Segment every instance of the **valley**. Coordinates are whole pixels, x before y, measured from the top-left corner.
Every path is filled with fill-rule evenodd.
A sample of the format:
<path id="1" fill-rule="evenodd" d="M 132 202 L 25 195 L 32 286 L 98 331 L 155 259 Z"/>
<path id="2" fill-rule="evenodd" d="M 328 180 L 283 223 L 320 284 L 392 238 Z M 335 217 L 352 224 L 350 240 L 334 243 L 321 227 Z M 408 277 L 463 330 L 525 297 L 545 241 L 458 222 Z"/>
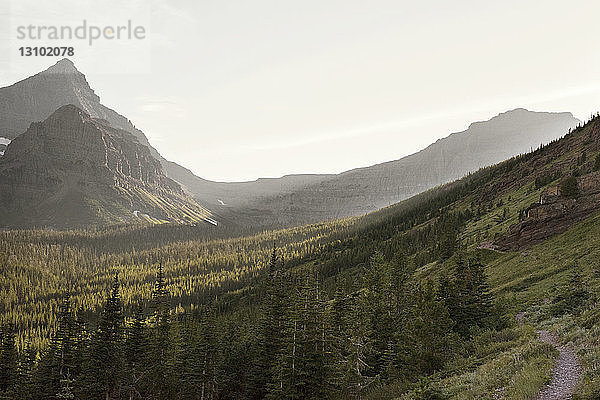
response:
<path id="1" fill-rule="evenodd" d="M 145 333 L 148 358 L 161 348 L 170 355 L 162 360 L 149 358 L 137 365 L 155 378 L 135 384 L 135 390 L 171 398 L 194 392 L 194 381 L 181 380 L 173 375 L 185 358 L 209 353 L 211 369 L 198 379 L 213 396 L 262 398 L 276 392 L 270 378 L 304 398 L 426 399 L 431 398 L 479 399 L 494 392 L 506 399 L 534 398 L 548 384 L 558 351 L 538 338 L 535 330 L 544 329 L 574 347 L 583 369 L 581 382 L 574 388 L 579 399 L 594 399 L 600 387 L 595 371 L 598 354 L 596 301 L 600 283 L 597 271 L 598 206 L 594 185 L 600 148 L 600 119 L 596 118 L 547 145 L 364 216 L 360 216 L 251 235 L 228 234 L 199 226 L 169 224 L 72 231 L 25 230 L 0 232 L 3 299 L 0 325 L 15 323 L 15 345 L 20 353 L 40 352 L 41 360 L 53 360 L 47 349 L 61 348 L 51 332 L 63 332 L 72 312 L 81 327 L 72 339 L 79 346 L 96 346 L 93 331 L 105 329 L 107 301 L 122 301 L 128 339 L 137 328 Z M 565 203 L 566 214 L 538 213 L 537 208 Z M 557 225 L 543 234 L 525 235 L 529 228 Z M 573 176 L 578 195 L 573 197 L 564 190 Z M 96 368 L 87 368 L 74 382 L 86 382 Z M 95 391 L 74 384 L 73 388 L 82 398 Z M 119 381 L 139 372 L 124 368 Z M 471 301 L 468 313 L 456 301 Z M 302 354 L 291 364 L 294 345 Z M 357 353 L 366 363 L 355 369 Z M 193 346 L 208 346 L 210 353 L 198 350 Z M 327 351 L 312 351 L 322 345 Z"/>
<path id="2" fill-rule="evenodd" d="M 0 395 L 13 399 L 399 399 L 403 400 L 555 398 L 556 374 L 568 360 L 578 371 L 567 385 L 579 400 L 599 398 L 600 380 L 597 375 L 600 278 L 597 265 L 600 209 L 600 116 L 594 115 L 584 124 L 568 113 L 532 112 L 519 107 L 473 125 L 405 158 L 334 175 L 292 175 L 249 182 L 213 182 L 198 177 L 189 170 L 163 158 L 129 119 L 106 107 L 71 61 L 64 59 L 43 72 L 0 90 L 0 269 Z"/>

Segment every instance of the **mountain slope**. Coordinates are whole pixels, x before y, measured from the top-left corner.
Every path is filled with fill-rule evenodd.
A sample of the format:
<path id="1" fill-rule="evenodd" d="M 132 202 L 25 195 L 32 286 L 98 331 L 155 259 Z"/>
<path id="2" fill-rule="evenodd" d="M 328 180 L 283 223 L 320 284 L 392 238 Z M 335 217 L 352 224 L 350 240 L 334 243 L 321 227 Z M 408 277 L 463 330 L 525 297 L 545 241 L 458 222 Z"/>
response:
<path id="1" fill-rule="evenodd" d="M 306 223 L 367 213 L 400 201 L 431 188 L 460 178 L 481 168 L 529 151 L 562 136 L 581 122 L 569 113 L 555 113 L 533 112 L 522 109 L 516 109 L 499 115 L 487 121 L 474 123 L 466 130 L 439 140 L 422 151 L 398 160 L 345 172 L 291 193 L 265 199 L 247 204 L 245 209 L 238 211 L 254 224 L 264 220 L 275 225 Z"/>
<path id="2" fill-rule="evenodd" d="M 30 123 L 40 121 L 46 118 L 61 106 L 71 104 L 83 110 L 92 117 L 108 121 L 112 126 L 129 132 L 138 138 L 139 142 L 148 148 L 153 156 L 160 161 L 167 176 L 181 184 L 192 193 L 198 201 L 207 206 L 221 205 L 221 201 L 230 206 L 241 204 L 248 200 L 281 193 L 287 193 L 311 183 L 316 183 L 329 175 L 292 175 L 277 179 L 266 179 L 253 182 L 229 183 L 214 182 L 197 177 L 189 170 L 173 162 L 166 160 L 150 144 L 144 133 L 135 127 L 130 120 L 100 103 L 100 98 L 89 85 L 85 77 L 69 59 L 62 59 L 48 69 L 5 88 L 0 88 L 0 146 L 2 138 L 13 139 L 26 130 Z M 4 150 L 0 147 L 0 153 Z"/>
<path id="3" fill-rule="evenodd" d="M 111 127 L 106 121 L 92 118 L 84 111 L 71 104 L 60 108 L 42 122 L 31 124 L 29 128 L 10 143 L 0 161 L 0 224 L 7 226 L 38 226 L 71 227 L 129 222 L 154 221 L 172 221 L 184 223 L 193 223 L 208 217 L 209 213 L 186 195 L 178 184 L 164 175 L 161 164 L 137 138 L 127 131 Z"/>

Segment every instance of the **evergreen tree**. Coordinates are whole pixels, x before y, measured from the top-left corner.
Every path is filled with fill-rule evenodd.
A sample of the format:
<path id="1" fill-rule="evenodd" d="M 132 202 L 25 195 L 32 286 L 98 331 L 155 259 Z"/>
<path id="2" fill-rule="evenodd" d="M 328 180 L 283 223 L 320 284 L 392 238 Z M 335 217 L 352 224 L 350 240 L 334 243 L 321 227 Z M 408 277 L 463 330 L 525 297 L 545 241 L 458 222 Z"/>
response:
<path id="1" fill-rule="evenodd" d="M 60 305 L 58 316 L 58 325 L 56 330 L 50 341 L 50 345 L 46 352 L 42 355 L 34 379 L 35 392 L 41 398 L 51 399 L 56 397 L 61 390 L 61 380 L 79 373 L 78 352 L 80 348 L 78 343 L 79 339 L 79 327 L 74 317 L 71 307 L 70 294 L 67 292 L 64 296 Z"/>
<path id="2" fill-rule="evenodd" d="M 168 397 L 172 388 L 171 379 L 173 375 L 172 350 L 173 348 L 170 342 L 171 329 L 170 312 L 168 296 L 162 264 L 159 264 L 159 269 L 152 297 L 153 317 L 150 333 L 150 347 L 148 357 L 148 368 L 149 368 L 147 380 L 150 392 L 159 397 Z"/>
<path id="3" fill-rule="evenodd" d="M 1 338 L 0 361 L 0 393 L 13 394 L 19 382 L 17 382 L 18 374 L 18 357 L 15 342 L 14 327 L 10 324 L 0 330 Z"/>
<path id="4" fill-rule="evenodd" d="M 346 375 L 346 361 L 348 358 L 348 329 L 347 322 L 350 311 L 349 305 L 350 301 L 344 292 L 342 282 L 336 282 L 336 289 L 334 297 L 327 310 L 326 314 L 329 340 L 327 353 L 329 354 L 326 367 L 328 371 L 327 378 L 328 391 L 334 395 L 339 395 L 340 389 L 344 383 L 344 378 Z"/>
<path id="5" fill-rule="evenodd" d="M 73 385 L 73 381 L 70 377 L 68 373 L 67 376 L 60 381 L 61 387 L 61 389 L 57 396 L 58 399 L 70 400 L 75 398 L 75 397 L 72 390 L 73 390 L 72 383 Z"/>
<path id="6" fill-rule="evenodd" d="M 183 398 L 204 400 L 215 399 L 217 396 L 217 366 L 216 343 L 213 330 L 213 316 L 211 311 L 205 309 L 201 313 L 198 321 L 192 321 L 187 323 L 186 336 L 186 349 L 184 357 L 183 382 L 185 388 Z"/>
<path id="7" fill-rule="evenodd" d="M 361 294 L 356 294 L 352 300 L 350 312 L 347 316 L 348 335 L 346 343 L 347 348 L 346 352 L 347 356 L 344 362 L 344 369 L 343 390 L 342 395 L 344 398 L 357 399 L 362 399 L 365 393 L 367 388 L 373 379 L 366 372 L 373 367 L 367 364 L 373 352 L 370 340 L 372 336 L 371 327 L 369 323 L 368 306 L 366 302 L 367 298 Z"/>
<path id="8" fill-rule="evenodd" d="M 25 349 L 24 354 L 18 367 L 18 375 L 17 398 L 25 400 L 31 398 L 34 391 L 34 375 L 37 359 L 37 352 L 32 346 L 29 340 Z"/>
<path id="9" fill-rule="evenodd" d="M 147 342 L 146 325 L 146 320 L 141 303 L 134 315 L 133 322 L 126 328 L 126 336 L 124 348 L 126 377 L 124 385 L 129 399 L 140 398 L 142 395 L 147 371 L 146 367 L 148 346 Z"/>
<path id="10" fill-rule="evenodd" d="M 454 330 L 465 337 L 470 336 L 470 332 L 472 328 L 477 327 L 485 328 L 490 327 L 492 316 L 492 300 L 487 282 L 484 267 L 478 259 L 474 258 L 467 259 L 460 253 L 456 259 L 455 267 L 452 280 L 444 276 L 440 282 L 440 295 L 446 306 L 454 323 Z"/>
<path id="11" fill-rule="evenodd" d="M 439 300 L 438 294 L 432 282 L 427 281 L 423 283 L 414 283 L 411 292 L 413 302 L 410 306 L 410 313 L 405 322 L 405 329 L 401 334 L 399 351 L 400 355 L 400 367 L 410 372 L 405 375 L 409 376 L 428 375 L 442 368 L 449 355 L 447 349 L 451 348 L 453 337 L 452 327 L 453 323 L 443 302 Z"/>
<path id="12" fill-rule="evenodd" d="M 323 325 L 324 321 L 324 311 L 320 296 L 318 280 L 312 274 L 306 274 L 300 281 L 291 300 L 292 305 L 287 326 L 284 343 L 283 363 L 285 370 L 283 374 L 284 378 L 283 392 L 286 398 L 295 399 L 320 399 L 325 397 L 326 383 L 323 377 L 326 370 L 326 356 L 325 351 L 326 331 Z"/>
<path id="13" fill-rule="evenodd" d="M 124 361 L 123 349 L 124 319 L 120 294 L 120 287 L 117 274 L 115 275 L 109 296 L 102 312 L 97 330 L 94 334 L 90 347 L 89 358 L 86 366 L 85 377 L 87 385 L 86 392 L 92 398 L 118 399 L 121 395 Z"/>
<path id="14" fill-rule="evenodd" d="M 577 198 L 580 196 L 580 192 L 577 180 L 575 176 L 572 176 L 565 179 L 561 182 L 561 194 L 568 198 Z"/>
<path id="15" fill-rule="evenodd" d="M 251 398 L 266 398 L 277 399 L 283 397 L 283 379 L 284 367 L 282 358 L 283 346 L 283 340 L 285 329 L 285 320 L 287 312 L 287 297 L 282 267 L 277 255 L 277 251 L 274 247 L 267 271 L 266 294 L 261 312 L 260 330 L 256 344 L 256 358 L 249 378 L 250 394 Z"/>

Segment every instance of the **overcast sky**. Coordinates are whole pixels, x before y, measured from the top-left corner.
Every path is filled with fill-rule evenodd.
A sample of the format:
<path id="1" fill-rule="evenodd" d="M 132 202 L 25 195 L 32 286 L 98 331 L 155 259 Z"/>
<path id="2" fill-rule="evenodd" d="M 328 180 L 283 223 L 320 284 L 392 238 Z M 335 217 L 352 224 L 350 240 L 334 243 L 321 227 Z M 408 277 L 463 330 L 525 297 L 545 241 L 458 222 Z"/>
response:
<path id="1" fill-rule="evenodd" d="M 485 120 L 501 112 L 519 107 L 543 111 L 571 111 L 581 120 L 600 109 L 600 3 L 596 0 L 413 1 L 252 0 L 234 1 L 121 1 L 60 0 L 45 2 L 29 0 L 0 0 L 0 15 L 11 29 L 0 34 L 0 86 L 5 86 L 45 68 L 59 58 L 17 56 L 16 26 L 24 23 L 77 25 L 83 19 L 99 25 L 123 24 L 129 20 L 146 27 L 147 39 L 139 42 L 106 42 L 91 46 L 75 43 L 76 55 L 72 58 L 105 104 L 131 119 L 149 138 L 150 142 L 167 158 L 190 168 L 201 177 L 216 180 L 245 180 L 294 173 L 331 173 L 399 158 L 455 131 L 464 130 L 472 121 Z"/>

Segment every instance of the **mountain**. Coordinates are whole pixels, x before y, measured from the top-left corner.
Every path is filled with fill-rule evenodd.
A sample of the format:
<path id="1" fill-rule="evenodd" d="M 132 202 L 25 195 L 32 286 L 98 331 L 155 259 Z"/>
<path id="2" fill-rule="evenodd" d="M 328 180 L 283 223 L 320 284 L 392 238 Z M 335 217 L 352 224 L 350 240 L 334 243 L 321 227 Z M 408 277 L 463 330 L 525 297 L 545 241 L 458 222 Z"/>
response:
<path id="1" fill-rule="evenodd" d="M 243 208 L 235 211 L 250 224 L 265 222 L 275 225 L 293 225 L 363 214 L 393 204 L 434 187 L 460 178 L 483 167 L 491 165 L 516 155 L 525 153 L 562 136 L 581 122 L 570 113 L 533 112 L 520 108 L 497 115 L 488 121 L 472 123 L 465 131 L 452 134 L 416 153 L 398 160 L 352 170 L 330 177 L 291 193 L 274 196 L 247 203 Z"/>
<path id="2" fill-rule="evenodd" d="M 265 179 L 254 182 L 230 183 L 214 182 L 197 177 L 189 170 L 165 159 L 151 146 L 145 134 L 134 126 L 130 120 L 100 103 L 100 98 L 89 85 L 84 74 L 77 70 L 73 62 L 67 59 L 62 59 L 48 69 L 14 84 L 0 89 L 0 146 L 4 145 L 2 140 L 12 140 L 25 131 L 31 122 L 40 121 L 46 118 L 61 106 L 71 104 L 83 110 L 92 117 L 108 121 L 112 126 L 129 132 L 137 138 L 139 142 L 148 148 L 153 156 L 160 161 L 166 175 L 186 188 L 203 204 L 209 206 L 225 204 L 230 205 L 238 205 L 249 199 L 254 199 L 279 193 L 286 193 L 311 183 L 317 182 L 328 175 L 291 175 L 279 180 Z"/>
<path id="3" fill-rule="evenodd" d="M 125 130 L 113 127 L 105 120 L 93 118 L 86 112 L 72 104 L 61 107 L 42 122 L 33 122 L 26 131 L 11 141 L 0 161 L 0 221 L 3 226 L 29 226 L 78 227 L 147 221 L 151 222 L 172 221 L 182 223 L 195 223 L 209 219 L 210 213 L 185 194 L 179 185 L 164 174 L 161 163 L 152 155 L 148 147 L 140 143 L 139 138 Z"/>
<path id="4" fill-rule="evenodd" d="M 44 71 L 0 90 L 0 156 L 9 142 L 27 129 L 30 123 L 43 120 L 63 105 L 72 104 L 93 118 L 107 121 L 112 127 L 129 132 L 159 161 L 166 176 L 177 182 L 203 206 L 211 210 L 215 218 L 229 224 L 256 227 L 290 226 L 348 216 L 359 215 L 397 202 L 428 189 L 461 177 L 480 168 L 528 151 L 561 136 L 580 122 L 569 113 L 541 113 L 518 109 L 501 114 L 488 121 L 474 123 L 465 131 L 453 134 L 438 141 L 420 152 L 398 160 L 349 171 L 336 175 L 292 175 L 271 179 L 260 179 L 250 182 L 214 182 L 200 178 L 187 169 L 162 157 L 150 144 L 144 133 L 136 128 L 128 119 L 102 104 L 99 97 L 89 85 L 85 77 L 69 59 L 63 59 Z"/>

